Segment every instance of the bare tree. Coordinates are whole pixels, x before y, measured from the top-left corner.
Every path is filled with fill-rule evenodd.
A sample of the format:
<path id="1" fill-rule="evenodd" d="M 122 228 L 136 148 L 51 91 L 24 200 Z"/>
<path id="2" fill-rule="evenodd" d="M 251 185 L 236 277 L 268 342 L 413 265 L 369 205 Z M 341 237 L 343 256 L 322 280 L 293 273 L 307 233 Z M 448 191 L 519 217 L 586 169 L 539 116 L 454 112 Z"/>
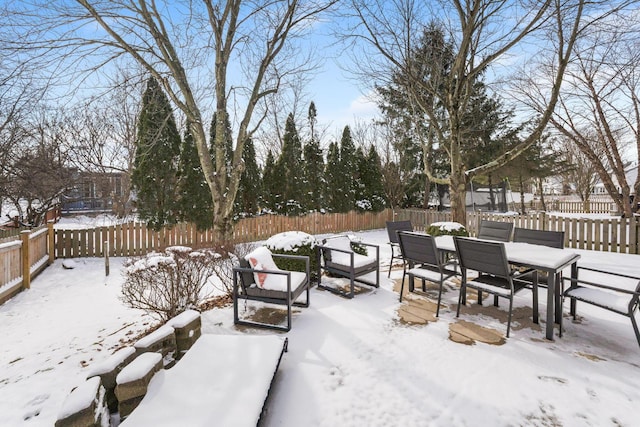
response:
<path id="1" fill-rule="evenodd" d="M 628 14 L 623 16 L 612 16 L 594 24 L 574 48 L 575 58 L 566 71 L 567 80 L 561 92 L 559 105 L 550 121 L 554 128 L 565 138 L 575 144 L 582 154 L 573 158 L 586 158 L 592 171 L 596 173 L 621 212 L 630 217 L 634 210 L 630 202 L 632 198 L 638 201 L 640 196 L 640 173 L 634 182 L 627 182 L 626 173 L 631 163 L 630 158 L 638 159 L 640 155 L 640 54 L 637 49 L 638 29 L 637 17 Z M 539 88 L 540 80 L 532 80 L 526 86 L 531 105 L 539 109 L 542 105 Z M 640 166 L 635 165 L 639 172 Z"/>
<path id="2" fill-rule="evenodd" d="M 25 132 L 20 142 L 20 147 L 16 147 L 8 162 L 3 165 L 7 179 L 5 187 L 6 196 L 14 206 L 23 222 L 32 226 L 40 226 L 45 218 L 45 213 L 58 204 L 62 194 L 74 185 L 73 171 L 66 167 L 68 163 L 68 154 L 62 142 L 65 136 L 63 115 L 41 108 L 36 108 L 36 113 L 32 113 L 32 121 L 21 120 L 21 126 Z"/>
<path id="3" fill-rule="evenodd" d="M 114 204 L 113 209 L 118 216 L 123 217 L 130 213 L 129 201 L 131 196 L 130 179 L 134 164 L 137 124 L 141 100 L 145 82 L 123 69 L 119 69 L 108 85 L 109 89 L 104 93 L 96 93 L 88 100 L 82 103 L 69 112 L 69 136 L 66 142 L 69 152 L 71 164 L 80 171 L 103 178 L 116 175 L 120 182 L 120 188 L 117 192 L 113 180 L 105 179 L 99 180 L 107 185 L 100 194 L 113 200 Z"/>
<path id="4" fill-rule="evenodd" d="M 590 197 L 594 189 L 598 179 L 598 175 L 594 169 L 590 160 L 573 141 L 571 138 L 566 137 L 562 139 L 562 146 L 560 150 L 561 155 L 568 164 L 573 166 L 565 171 L 562 175 L 565 180 L 575 186 L 575 190 L 583 203 L 584 211 L 588 213 L 590 209 Z M 592 143 L 593 149 L 598 150 L 597 144 Z"/>
<path id="5" fill-rule="evenodd" d="M 198 149 L 200 161 L 214 201 L 213 223 L 215 236 L 221 241 L 231 237 L 233 206 L 243 168 L 242 157 L 244 142 L 253 135 L 265 117 L 264 106 L 269 97 L 279 91 L 290 77 L 305 71 L 314 62 L 303 53 L 304 36 L 310 30 L 320 14 L 328 10 L 338 0 L 273 0 L 257 1 L 237 0 L 213 1 L 95 0 L 77 0 L 73 2 L 56 2 L 33 0 L 16 8 L 8 24 L 18 28 L 25 38 L 17 42 L 16 48 L 30 47 L 34 55 L 46 55 L 53 51 L 70 74 L 90 69 L 97 70 L 115 58 L 126 56 L 133 60 L 161 84 L 171 100 L 186 118 Z M 234 119 L 235 143 L 232 164 L 228 175 L 224 152 L 226 133 L 225 124 L 229 115 Z M 212 163 L 207 142 L 208 128 L 205 113 L 212 104 L 216 117 L 216 140 L 211 142 L 215 151 L 216 165 Z"/>
<path id="6" fill-rule="evenodd" d="M 352 12 L 347 22 L 356 23 L 351 27 L 347 27 L 344 32 L 355 45 L 363 47 L 356 63 L 367 66 L 361 70 L 363 78 L 375 82 L 392 75 L 392 70 L 402 70 L 407 77 L 403 87 L 409 101 L 421 117 L 426 117 L 435 132 L 438 141 L 443 141 L 450 165 L 450 175 L 446 178 L 429 176 L 430 182 L 450 184 L 452 219 L 466 225 L 465 196 L 465 185 L 473 176 L 487 174 L 520 154 L 540 137 L 556 105 L 563 77 L 577 37 L 584 26 L 584 15 L 599 16 L 599 7 L 605 2 L 587 2 L 583 0 L 526 2 L 514 2 L 471 0 L 442 1 L 437 3 L 416 1 L 351 0 Z M 536 54 L 526 50 L 532 47 L 553 51 L 552 84 L 546 93 L 545 106 L 535 127 L 521 137 L 522 143 L 482 165 L 469 170 L 463 161 L 462 154 L 467 129 L 462 121 L 470 101 L 473 87 L 482 75 L 503 75 L 511 54 Z M 443 24 L 454 47 L 452 60 L 445 70 L 437 73 L 438 78 L 424 80 L 424 68 L 434 64 L 411 60 L 418 43 L 417 38 L 433 20 Z M 447 114 L 445 118 L 438 115 L 441 110 Z M 608 12 L 612 2 L 606 2 Z M 429 168 L 425 167 L 425 173 L 430 174 Z"/>

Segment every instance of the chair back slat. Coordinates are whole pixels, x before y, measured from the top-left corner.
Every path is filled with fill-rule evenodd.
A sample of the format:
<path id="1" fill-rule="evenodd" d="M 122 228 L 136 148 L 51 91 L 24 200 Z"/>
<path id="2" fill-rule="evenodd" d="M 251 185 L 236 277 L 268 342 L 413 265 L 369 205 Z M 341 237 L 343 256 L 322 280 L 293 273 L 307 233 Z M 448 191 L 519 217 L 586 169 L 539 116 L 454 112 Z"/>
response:
<path id="1" fill-rule="evenodd" d="M 427 264 L 440 267 L 441 259 L 438 253 L 436 245 L 433 237 L 429 235 L 410 232 L 403 231 L 398 232 L 399 242 L 402 255 L 405 261 L 418 264 Z"/>
<path id="2" fill-rule="evenodd" d="M 564 248 L 564 231 L 557 231 L 537 230 L 515 227 L 513 241 L 516 242 L 521 242 L 546 246 L 560 249 Z"/>
<path id="3" fill-rule="evenodd" d="M 479 227 L 478 236 L 479 239 L 492 240 L 506 242 L 510 240 L 514 224 L 509 222 L 500 222 L 496 221 L 482 220 Z"/>
<path id="4" fill-rule="evenodd" d="M 493 242 L 464 238 L 455 236 L 454 241 L 459 262 L 463 269 L 469 269 L 494 275 L 498 277 L 509 278 L 511 272 L 507 260 L 504 244 L 500 242 Z"/>
<path id="5" fill-rule="evenodd" d="M 409 232 L 413 231 L 413 227 L 411 221 L 407 220 L 400 221 L 386 221 L 386 227 L 387 231 L 390 244 L 391 243 L 399 243 L 398 236 L 398 232 L 403 231 L 409 231 Z"/>

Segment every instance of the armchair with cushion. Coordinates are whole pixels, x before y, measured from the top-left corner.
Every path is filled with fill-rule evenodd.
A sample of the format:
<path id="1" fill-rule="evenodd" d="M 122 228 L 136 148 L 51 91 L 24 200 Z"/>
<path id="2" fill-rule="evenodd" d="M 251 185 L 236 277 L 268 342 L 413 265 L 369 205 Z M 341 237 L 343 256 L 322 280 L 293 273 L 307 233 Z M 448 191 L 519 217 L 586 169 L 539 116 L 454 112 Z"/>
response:
<path id="1" fill-rule="evenodd" d="M 309 307 L 310 272 L 308 256 L 273 254 L 265 247 L 259 247 L 243 258 L 239 259 L 239 266 L 233 269 L 233 290 L 234 324 L 254 326 L 287 331 L 291 330 L 292 306 Z M 287 309 L 287 324 L 283 326 L 240 319 L 238 307 L 239 300 L 250 301 L 258 301 L 271 304 L 286 305 Z M 273 258 L 284 258 L 305 261 L 305 272 L 282 270 L 276 266 Z M 295 301 L 304 293 L 306 293 L 305 301 L 301 302 Z"/>
<path id="2" fill-rule="evenodd" d="M 319 282 L 318 287 L 338 294 L 349 298 L 353 298 L 355 294 L 354 288 L 355 282 L 375 287 L 379 287 L 379 246 L 372 244 L 361 242 L 352 242 L 348 236 L 344 235 L 340 235 L 323 240 L 321 245 L 316 246 L 318 265 L 318 278 Z M 340 289 L 322 284 L 322 272 L 324 271 L 334 276 L 349 278 L 349 291 L 344 291 Z M 366 249 L 368 253 L 375 251 L 375 256 L 369 255 L 363 255 L 354 251 L 353 244 L 355 244 Z M 375 282 L 365 281 L 362 277 L 375 271 Z"/>

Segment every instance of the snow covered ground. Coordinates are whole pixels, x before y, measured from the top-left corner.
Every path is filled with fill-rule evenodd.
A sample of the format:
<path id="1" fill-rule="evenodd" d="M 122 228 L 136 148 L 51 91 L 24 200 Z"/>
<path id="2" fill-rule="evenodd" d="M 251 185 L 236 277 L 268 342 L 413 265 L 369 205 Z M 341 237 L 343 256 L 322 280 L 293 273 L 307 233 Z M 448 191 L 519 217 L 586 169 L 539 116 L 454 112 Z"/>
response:
<path id="1" fill-rule="evenodd" d="M 311 307 L 297 309 L 289 334 L 289 351 L 284 355 L 269 404 L 264 426 L 515 426 L 576 426 L 638 426 L 638 405 L 640 401 L 640 351 L 628 319 L 587 305 L 579 305 L 580 323 L 572 323 L 565 307 L 565 331 L 562 338 L 546 341 L 541 328 L 514 328 L 505 345 L 459 344 L 449 339 L 450 327 L 461 319 L 504 332 L 507 326 L 482 310 L 464 309 L 459 320 L 455 316 L 456 290 L 444 293 L 443 302 L 449 307 L 441 310 L 439 320 L 423 325 L 410 325 L 400 322 L 398 295 L 391 280 L 401 278 L 401 270 L 393 270 L 390 281 L 385 277 L 390 256 L 385 229 L 368 232 L 354 233 L 364 241 L 381 244 L 381 288 L 360 293 L 352 301 L 318 289 L 311 291 Z M 118 297 L 123 280 L 119 271 L 124 259 L 111 258 L 110 275 L 106 278 L 102 258 L 75 259 L 75 269 L 65 269 L 59 259 L 32 282 L 31 287 L 0 307 L 0 367 L 0 426 L 52 426 L 68 392 L 85 379 L 89 365 L 105 359 L 124 341 L 153 325 L 153 320 L 140 311 L 124 307 Z M 203 334 L 269 334 L 273 332 L 249 328 L 235 329 L 231 306 L 202 313 Z M 583 264 L 639 274 L 639 256 L 580 251 Z M 526 291 L 517 295 L 515 306 L 531 306 L 531 296 Z M 546 290 L 540 290 L 541 317 L 544 321 Z"/>

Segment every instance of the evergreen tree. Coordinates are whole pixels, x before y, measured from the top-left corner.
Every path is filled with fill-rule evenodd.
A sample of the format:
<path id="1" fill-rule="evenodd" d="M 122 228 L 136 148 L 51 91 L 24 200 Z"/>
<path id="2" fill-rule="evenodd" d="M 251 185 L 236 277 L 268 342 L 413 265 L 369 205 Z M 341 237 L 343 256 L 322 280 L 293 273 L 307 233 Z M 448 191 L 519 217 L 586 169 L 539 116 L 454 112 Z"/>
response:
<path id="1" fill-rule="evenodd" d="M 181 139 L 177 129 L 170 103 L 154 78 L 150 78 L 143 96 L 142 109 L 139 117 L 136 140 L 136 152 L 131 181 L 136 194 L 138 215 L 151 229 L 158 229 L 166 224 L 176 223 L 178 219 L 176 202 L 177 198 L 177 166 L 180 153 Z"/>
<path id="2" fill-rule="evenodd" d="M 320 211 L 324 206 L 324 192 L 325 188 L 324 175 L 324 161 L 322 151 L 318 140 L 315 134 L 316 114 L 315 104 L 312 101 L 309 108 L 310 140 L 304 147 L 303 152 L 304 161 L 302 167 L 303 174 L 304 204 L 304 208 L 309 211 Z"/>
<path id="3" fill-rule="evenodd" d="M 338 212 L 348 212 L 354 208 L 356 199 L 357 173 L 357 164 L 356 149 L 352 139 L 349 126 L 345 126 L 340 143 L 339 166 L 337 173 L 339 174 L 343 196 L 338 201 L 336 208 Z"/>
<path id="4" fill-rule="evenodd" d="M 263 178 L 262 183 L 264 207 L 274 212 L 276 212 L 281 196 L 278 182 L 275 178 L 275 159 L 273 153 L 269 149 L 267 156 L 263 172 Z"/>
<path id="5" fill-rule="evenodd" d="M 360 149 L 358 169 L 358 183 L 357 208 L 377 212 L 382 211 L 386 205 L 386 201 L 382 176 L 382 170 L 380 158 L 374 145 L 372 145 L 366 155 Z"/>
<path id="6" fill-rule="evenodd" d="M 329 146 L 327 157 L 327 161 L 324 174 L 326 182 L 326 205 L 330 212 L 344 212 L 340 209 L 342 208 L 341 203 L 345 196 L 342 179 L 344 174 L 341 173 L 341 169 L 339 151 L 339 145 L 335 142 L 331 142 Z"/>
<path id="7" fill-rule="evenodd" d="M 302 149 L 301 142 L 296 127 L 293 114 L 289 114 L 286 120 L 282 151 L 275 166 L 277 180 L 281 180 L 281 186 L 282 202 L 278 209 L 279 212 L 289 215 L 295 215 L 301 213 L 302 209 L 302 202 L 304 198 L 304 191 L 302 188 Z"/>
<path id="8" fill-rule="evenodd" d="M 243 158 L 245 169 L 241 177 L 236 202 L 236 214 L 253 215 L 258 213 L 259 209 L 259 203 L 262 196 L 262 186 L 260 172 L 256 160 L 256 154 L 254 145 L 252 139 L 248 139 L 244 146 L 243 153 Z"/>
<path id="9" fill-rule="evenodd" d="M 199 230 L 207 229 L 212 227 L 212 204 L 211 192 L 205 179 L 200 162 L 194 140 L 187 126 L 182 145 L 180 155 L 178 178 L 178 182 L 179 198 L 178 203 L 180 220 L 188 222 L 194 223 Z"/>

